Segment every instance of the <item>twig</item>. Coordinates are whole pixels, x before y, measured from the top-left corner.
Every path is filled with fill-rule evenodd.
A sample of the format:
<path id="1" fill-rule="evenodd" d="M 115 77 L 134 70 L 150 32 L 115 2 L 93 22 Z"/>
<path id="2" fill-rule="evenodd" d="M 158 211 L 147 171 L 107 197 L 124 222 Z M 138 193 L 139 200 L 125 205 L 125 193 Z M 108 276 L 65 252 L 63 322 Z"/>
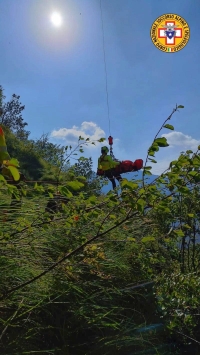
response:
<path id="1" fill-rule="evenodd" d="M 17 314 L 24 299 L 22 299 L 17 310 L 16 310 L 10 320 L 10 321 L 3 330 L 0 336 L 0 340 L 1 342 L 2 338 L 6 331 L 11 321 L 15 318 Z"/>
<path id="2" fill-rule="evenodd" d="M 135 211 L 132 215 L 127 217 L 127 216 L 120 222 L 118 224 L 111 227 L 107 230 L 104 232 L 100 234 L 96 234 L 95 236 L 88 240 L 86 242 L 79 246 L 71 252 L 64 255 L 65 256 L 53 264 L 47 269 L 38 275 L 31 279 L 9 290 L 5 291 L 3 296 L 1 298 L 0 296 L 0 300 L 3 300 L 7 295 L 12 293 L 34 282 L 42 277 L 54 269 L 60 264 L 71 257 L 72 256 L 76 254 L 82 250 L 88 245 L 95 240 L 105 235 L 111 231 L 115 229 L 121 225 L 129 219 L 130 219 L 135 216 L 138 212 L 139 211 Z"/>
<path id="3" fill-rule="evenodd" d="M 200 346 L 200 342 L 195 339 L 192 338 L 187 335 L 184 334 L 178 331 L 174 331 L 177 333 L 185 337 L 186 337 L 191 340 L 199 344 Z"/>

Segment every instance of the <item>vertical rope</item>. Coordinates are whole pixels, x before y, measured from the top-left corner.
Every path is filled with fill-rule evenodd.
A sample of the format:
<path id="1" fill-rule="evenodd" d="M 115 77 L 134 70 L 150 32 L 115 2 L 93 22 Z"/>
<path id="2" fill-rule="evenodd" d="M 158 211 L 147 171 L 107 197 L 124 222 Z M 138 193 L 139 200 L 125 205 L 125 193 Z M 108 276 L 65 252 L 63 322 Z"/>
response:
<path id="1" fill-rule="evenodd" d="M 107 72 L 106 61 L 105 48 L 105 44 L 104 31 L 103 18 L 102 9 L 101 0 L 100 1 L 101 18 L 102 28 L 103 45 L 104 62 L 105 75 L 106 83 L 106 89 L 107 105 L 108 120 L 109 124 L 109 133 L 111 136 L 110 127 L 110 111 L 109 104 L 108 91 L 108 87 Z"/>

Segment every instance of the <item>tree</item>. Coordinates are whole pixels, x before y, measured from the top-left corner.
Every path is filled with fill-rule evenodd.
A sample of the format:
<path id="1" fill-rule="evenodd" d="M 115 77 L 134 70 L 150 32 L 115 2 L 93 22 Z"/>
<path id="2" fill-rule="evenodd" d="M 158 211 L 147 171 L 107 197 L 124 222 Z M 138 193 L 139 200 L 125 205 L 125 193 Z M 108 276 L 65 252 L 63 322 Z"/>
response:
<path id="1" fill-rule="evenodd" d="M 49 138 L 48 134 L 43 134 L 40 138 L 34 141 L 32 141 L 34 151 L 39 154 L 41 158 L 42 158 L 49 163 L 55 166 L 59 163 L 64 153 L 63 147 L 62 147 L 59 145 L 54 144 L 50 142 L 49 143 Z"/>
<path id="2" fill-rule="evenodd" d="M 0 123 L 7 127 L 14 133 L 15 133 L 18 138 L 22 140 L 27 140 L 30 133 L 30 132 L 25 130 L 25 128 L 28 124 L 23 120 L 22 113 L 26 107 L 19 102 L 20 96 L 13 94 L 11 100 L 7 102 L 4 102 L 6 97 L 3 94 L 3 89 L 1 85 L 0 87 Z"/>
<path id="3" fill-rule="evenodd" d="M 74 167 L 74 172 L 76 176 L 83 176 L 88 179 L 90 180 L 92 178 L 93 172 L 92 168 L 93 164 L 91 156 L 90 158 L 79 158 L 77 163 L 75 163 L 73 169 Z"/>
<path id="4" fill-rule="evenodd" d="M 101 193 L 101 184 L 99 179 L 96 175 L 94 171 L 92 170 L 93 166 L 93 162 L 91 156 L 90 158 L 86 158 L 80 157 L 82 158 L 79 158 L 77 163 L 74 164 L 73 169 L 75 176 L 82 176 L 86 178 L 87 182 L 86 187 L 86 191 L 89 192 L 89 191 L 94 194 L 96 195 L 100 195 Z"/>

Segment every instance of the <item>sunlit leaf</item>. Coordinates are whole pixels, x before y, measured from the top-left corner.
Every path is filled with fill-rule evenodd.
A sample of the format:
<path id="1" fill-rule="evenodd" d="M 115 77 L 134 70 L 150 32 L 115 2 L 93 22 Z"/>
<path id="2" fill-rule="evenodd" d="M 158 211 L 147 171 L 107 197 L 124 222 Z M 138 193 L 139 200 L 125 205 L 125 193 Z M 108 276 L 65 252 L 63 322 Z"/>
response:
<path id="1" fill-rule="evenodd" d="M 80 190 L 83 186 L 84 188 L 84 184 L 77 180 L 73 181 L 70 181 L 66 183 L 67 186 L 71 188 L 71 189 L 75 191 Z"/>
<path id="2" fill-rule="evenodd" d="M 157 161 L 153 159 L 149 158 L 149 160 L 153 163 L 157 163 Z"/>
<path id="3" fill-rule="evenodd" d="M 147 171 L 144 167 L 144 175 L 152 175 L 152 174 L 148 169 Z"/>
<path id="4" fill-rule="evenodd" d="M 0 181 L 2 181 L 6 182 L 6 181 L 3 175 L 1 173 L 0 176 Z"/>
<path id="5" fill-rule="evenodd" d="M 72 197 L 73 197 L 73 195 L 69 190 L 67 187 L 63 186 L 60 187 L 60 192 L 65 196 L 69 198 Z"/>
<path id="6" fill-rule="evenodd" d="M 164 137 L 160 138 L 155 139 L 154 143 L 155 142 L 159 147 L 166 147 L 170 145 L 167 143 L 167 139 Z"/>
<path id="7" fill-rule="evenodd" d="M 18 169 L 12 166 L 8 166 L 8 168 L 13 177 L 15 181 L 18 181 L 20 179 L 20 175 Z"/>
<path id="8" fill-rule="evenodd" d="M 180 229 L 173 231 L 180 237 L 184 237 L 185 235 L 185 233 Z"/>
<path id="9" fill-rule="evenodd" d="M 121 183 L 121 186 L 124 187 L 135 190 L 136 189 L 138 188 L 138 184 L 131 181 L 126 180 L 128 179 L 123 179 Z"/>
<path id="10" fill-rule="evenodd" d="M 172 130 L 174 130 L 174 127 L 172 125 L 168 124 L 167 124 L 162 127 Z"/>
<path id="11" fill-rule="evenodd" d="M 146 236 L 148 237 L 144 237 L 140 240 L 144 243 L 154 241 L 155 241 L 155 237 L 151 236 Z"/>
<path id="12" fill-rule="evenodd" d="M 137 202 L 137 207 L 140 212 L 143 212 L 144 210 L 145 204 L 146 206 L 146 201 L 142 199 L 139 199 Z"/>

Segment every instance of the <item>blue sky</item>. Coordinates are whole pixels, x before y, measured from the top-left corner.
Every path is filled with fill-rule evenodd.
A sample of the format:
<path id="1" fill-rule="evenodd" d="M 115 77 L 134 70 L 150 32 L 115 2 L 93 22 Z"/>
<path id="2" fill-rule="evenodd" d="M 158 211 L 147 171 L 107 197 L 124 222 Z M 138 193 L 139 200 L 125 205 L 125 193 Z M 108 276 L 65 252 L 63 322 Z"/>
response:
<path id="1" fill-rule="evenodd" d="M 168 167 L 169 162 L 177 157 L 181 151 L 189 149 L 195 150 L 200 141 L 199 99 L 200 89 L 200 65 L 199 24 L 200 4 L 198 0 L 155 1 L 151 0 L 102 0 L 105 36 L 105 45 L 108 81 L 111 133 L 115 139 L 114 150 L 115 156 L 121 160 L 141 158 L 145 159 L 147 150 L 160 127 L 177 103 L 186 107 L 175 114 L 171 122 L 175 127 L 175 132 L 164 130 L 161 134 L 167 134 L 170 147 L 164 148 L 157 154 L 158 162 L 153 168 L 153 173 L 158 174 Z M 107 113 L 100 5 L 100 0 L 19 0 L 1 0 L 0 7 L 1 54 L 0 59 L 0 83 L 8 100 L 14 92 L 21 96 L 21 101 L 26 107 L 23 116 L 31 133 L 31 138 L 38 138 L 44 133 L 50 133 L 52 142 L 64 144 L 75 144 L 79 135 L 90 136 L 95 139 L 109 136 L 109 126 Z M 174 13 L 183 17 L 189 24 L 191 33 L 189 42 L 184 49 L 176 53 L 165 53 L 158 50 L 152 43 L 150 36 L 150 28 L 155 19 L 165 13 Z M 58 11 L 62 15 L 63 25 L 59 28 L 53 27 L 49 19 L 53 11 Z M 93 158 L 95 170 L 100 146 L 87 148 L 85 154 Z"/>

